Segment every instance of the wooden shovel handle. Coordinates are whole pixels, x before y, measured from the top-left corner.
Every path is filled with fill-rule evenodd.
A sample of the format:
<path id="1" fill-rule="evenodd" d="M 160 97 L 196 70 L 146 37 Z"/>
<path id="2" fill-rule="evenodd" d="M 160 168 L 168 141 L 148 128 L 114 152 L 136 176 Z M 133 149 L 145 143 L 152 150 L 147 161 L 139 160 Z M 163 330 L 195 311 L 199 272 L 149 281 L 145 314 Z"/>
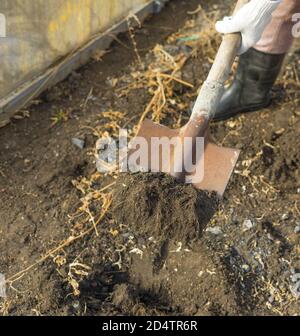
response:
<path id="1" fill-rule="evenodd" d="M 207 81 L 217 81 L 224 84 L 228 78 L 233 64 L 241 45 L 241 33 L 236 33 L 234 34 L 228 34 L 224 36 L 223 41 L 216 56 L 214 63 L 212 67 L 208 76 Z M 234 13 L 235 13 L 243 6 L 249 2 L 248 0 L 239 0 L 235 8 Z"/>
<path id="2" fill-rule="evenodd" d="M 206 81 L 203 85 L 201 89 L 193 110 L 190 120 L 207 119 L 213 118 L 216 110 L 224 91 L 224 85 L 229 76 L 233 64 L 241 45 L 241 33 L 235 33 L 233 34 L 228 34 L 223 37 L 223 40 L 215 59 L 214 63 L 210 71 Z M 236 5 L 234 13 L 235 13 L 243 6 L 248 3 L 248 0 L 239 0 Z"/>

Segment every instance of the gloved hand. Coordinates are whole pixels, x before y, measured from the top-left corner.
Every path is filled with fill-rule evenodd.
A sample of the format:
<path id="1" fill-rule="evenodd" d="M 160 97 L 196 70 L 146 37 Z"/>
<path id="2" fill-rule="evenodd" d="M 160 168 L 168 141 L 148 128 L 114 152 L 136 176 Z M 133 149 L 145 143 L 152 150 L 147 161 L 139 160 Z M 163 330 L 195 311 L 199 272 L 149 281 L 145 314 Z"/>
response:
<path id="1" fill-rule="evenodd" d="M 217 31 L 223 34 L 227 34 L 232 33 L 241 32 L 242 36 L 242 44 L 238 54 L 242 54 L 255 45 L 260 39 L 265 29 L 270 22 L 272 18 L 272 14 L 280 4 L 282 0 L 252 0 L 244 6 L 232 17 L 225 17 L 223 20 L 216 23 L 216 27 Z"/>

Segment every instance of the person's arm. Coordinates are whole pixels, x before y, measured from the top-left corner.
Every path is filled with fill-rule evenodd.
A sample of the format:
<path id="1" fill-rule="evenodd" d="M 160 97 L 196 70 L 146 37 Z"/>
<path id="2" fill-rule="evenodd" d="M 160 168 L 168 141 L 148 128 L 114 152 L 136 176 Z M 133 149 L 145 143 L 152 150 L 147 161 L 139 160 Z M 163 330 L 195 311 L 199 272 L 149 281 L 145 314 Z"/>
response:
<path id="1" fill-rule="evenodd" d="M 242 36 L 242 44 L 240 49 L 239 54 L 245 53 L 249 49 L 255 45 L 260 39 L 265 29 L 270 22 L 272 18 L 272 14 L 280 4 L 282 0 L 252 0 L 244 6 L 232 17 L 225 17 L 223 20 L 216 23 L 216 27 L 217 31 L 223 34 L 227 34 L 232 33 L 241 32 Z"/>

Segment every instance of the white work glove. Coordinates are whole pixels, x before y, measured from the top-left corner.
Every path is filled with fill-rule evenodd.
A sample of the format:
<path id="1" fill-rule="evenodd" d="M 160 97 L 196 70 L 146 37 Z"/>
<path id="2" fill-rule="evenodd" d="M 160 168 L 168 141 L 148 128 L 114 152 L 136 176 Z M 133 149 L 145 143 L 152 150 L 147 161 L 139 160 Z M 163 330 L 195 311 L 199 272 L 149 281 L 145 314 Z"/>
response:
<path id="1" fill-rule="evenodd" d="M 226 17 L 221 21 L 216 22 L 216 28 L 219 33 L 226 34 L 241 32 L 242 36 L 242 44 L 238 54 L 242 54 L 255 45 L 260 39 L 265 29 L 270 22 L 272 18 L 272 14 L 280 4 L 282 0 L 251 0 L 248 4 L 244 5 L 233 17 Z"/>

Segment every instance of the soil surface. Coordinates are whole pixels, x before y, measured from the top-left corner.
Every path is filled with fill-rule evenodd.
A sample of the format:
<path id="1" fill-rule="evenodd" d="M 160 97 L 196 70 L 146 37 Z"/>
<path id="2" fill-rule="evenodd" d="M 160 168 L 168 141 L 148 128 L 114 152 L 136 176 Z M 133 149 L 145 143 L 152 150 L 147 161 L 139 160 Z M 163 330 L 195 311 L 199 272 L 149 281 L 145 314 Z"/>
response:
<path id="1" fill-rule="evenodd" d="M 300 241 L 300 96 L 299 92 L 300 46 L 298 40 L 288 56 L 281 75 L 274 88 L 272 106 L 259 112 L 245 114 L 227 121 L 211 124 L 211 134 L 220 145 L 241 149 L 241 155 L 224 197 L 215 212 L 215 201 L 207 203 L 207 193 L 197 193 L 188 186 L 174 185 L 174 180 L 139 176 L 128 176 L 130 190 L 119 184 L 117 172 L 103 174 L 96 171 L 97 140 L 108 137 L 117 138 L 120 128 L 126 128 L 132 137 L 142 115 L 173 128 L 181 127 L 188 119 L 199 88 L 206 77 L 219 44 L 220 37 L 213 28 L 213 22 L 229 12 L 234 1 L 200 1 L 204 10 L 199 9 L 199 0 L 172 0 L 161 13 L 145 21 L 141 28 L 119 36 L 106 53 L 97 52 L 91 62 L 45 93 L 0 130 L 0 272 L 7 278 L 7 298 L 0 298 L 0 315 L 146 315 L 299 315 Z M 175 193 L 161 192 L 161 183 L 170 184 Z"/>

